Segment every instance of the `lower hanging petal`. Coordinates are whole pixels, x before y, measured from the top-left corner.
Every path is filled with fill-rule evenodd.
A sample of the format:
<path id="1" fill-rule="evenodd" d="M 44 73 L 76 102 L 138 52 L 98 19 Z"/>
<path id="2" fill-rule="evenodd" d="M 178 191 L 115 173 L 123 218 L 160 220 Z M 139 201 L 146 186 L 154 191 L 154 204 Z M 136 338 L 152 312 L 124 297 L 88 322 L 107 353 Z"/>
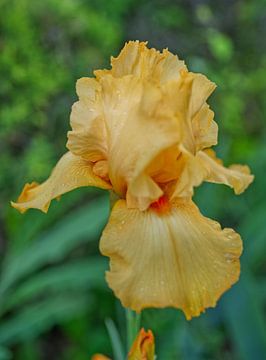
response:
<path id="1" fill-rule="evenodd" d="M 100 249 L 103 255 L 110 257 L 110 271 L 106 273 L 108 283 L 124 306 L 139 311 L 148 307 L 157 307 L 161 308 L 170 306 L 182 309 L 189 320 L 194 316 L 198 316 L 205 308 L 214 307 L 220 296 L 238 280 L 240 271 L 239 257 L 242 251 L 242 244 L 240 236 L 234 230 L 226 228 L 222 230 L 218 223 L 203 216 L 194 203 L 190 200 L 175 199 L 167 210 L 160 212 L 160 208 L 154 207 L 142 212 L 137 209 L 128 209 L 124 200 L 119 200 L 115 205 L 112 211 L 109 222 L 104 231 L 100 243 Z"/>
<path id="2" fill-rule="evenodd" d="M 84 186 L 94 186 L 105 189 L 109 189 L 111 188 L 110 184 L 94 174 L 92 168 L 93 164 L 79 157 L 74 155 L 70 151 L 61 158 L 53 170 L 51 175 L 45 182 L 40 185 L 34 182 L 30 184 L 26 184 L 16 203 L 11 202 L 12 206 L 17 209 L 22 213 L 31 208 L 39 209 L 46 213 L 48 210 L 51 200 L 57 197 L 76 188 Z"/>

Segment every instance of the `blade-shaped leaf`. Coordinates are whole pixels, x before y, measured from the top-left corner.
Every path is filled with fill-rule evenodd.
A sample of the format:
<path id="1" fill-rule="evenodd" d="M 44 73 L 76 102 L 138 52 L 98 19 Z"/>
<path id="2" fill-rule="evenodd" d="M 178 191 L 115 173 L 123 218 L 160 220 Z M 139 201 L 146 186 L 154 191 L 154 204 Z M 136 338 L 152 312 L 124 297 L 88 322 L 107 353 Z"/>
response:
<path id="1" fill-rule="evenodd" d="M 108 333 L 111 341 L 115 360 L 121 360 L 125 359 L 124 352 L 120 336 L 118 331 L 112 319 L 106 319 L 105 323 L 107 328 Z"/>
<path id="2" fill-rule="evenodd" d="M 223 297 L 222 301 L 226 323 L 227 326 L 232 339 L 240 358 L 244 360 L 262 359 L 266 358 L 266 337 L 263 308 L 259 298 L 256 295 L 256 288 L 251 276 L 246 271 L 237 285 L 236 285 Z"/>
<path id="3" fill-rule="evenodd" d="M 2 322 L 0 326 L 0 345 L 8 345 L 15 344 L 19 342 L 27 341 L 36 338 L 41 333 L 49 329 L 54 325 L 60 322 L 75 318 L 75 317 L 85 313 L 89 303 L 89 297 L 85 294 L 62 294 L 61 296 L 53 297 L 35 304 L 29 306 L 23 309 L 12 318 Z"/>
<path id="4" fill-rule="evenodd" d="M 57 294 L 63 291 L 82 291 L 88 289 L 93 286 L 101 287 L 105 287 L 104 272 L 107 267 L 107 263 L 106 259 L 98 257 L 100 258 L 92 258 L 88 260 L 77 260 L 70 263 L 47 269 L 25 281 L 8 296 L 5 304 L 2 310 L 6 311 L 11 309 L 37 297 L 45 294 L 46 295 Z"/>
<path id="5" fill-rule="evenodd" d="M 7 360 L 12 359 L 12 355 L 10 351 L 8 349 L 1 346 L 0 347 L 0 360 Z"/>
<path id="6" fill-rule="evenodd" d="M 47 264 L 55 263 L 61 260 L 72 250 L 79 245 L 96 239 L 99 237 L 108 215 L 109 210 L 109 206 L 106 195 L 90 201 L 90 204 L 73 212 L 67 216 L 51 230 L 50 230 L 25 250 L 7 259 L 3 265 L 2 274 L 2 279 L 0 285 L 0 294 L 2 295 L 14 282 L 23 277 Z"/>

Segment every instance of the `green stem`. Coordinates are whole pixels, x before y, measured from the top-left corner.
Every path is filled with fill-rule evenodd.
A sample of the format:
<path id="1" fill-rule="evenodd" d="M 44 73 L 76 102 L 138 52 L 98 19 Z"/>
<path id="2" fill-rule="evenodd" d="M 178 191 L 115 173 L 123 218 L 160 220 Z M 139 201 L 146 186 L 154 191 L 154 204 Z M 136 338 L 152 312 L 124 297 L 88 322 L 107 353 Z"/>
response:
<path id="1" fill-rule="evenodd" d="M 128 351 L 129 351 L 140 329 L 141 317 L 141 313 L 136 313 L 133 311 L 129 309 L 126 309 L 126 313 L 127 329 L 127 343 Z"/>

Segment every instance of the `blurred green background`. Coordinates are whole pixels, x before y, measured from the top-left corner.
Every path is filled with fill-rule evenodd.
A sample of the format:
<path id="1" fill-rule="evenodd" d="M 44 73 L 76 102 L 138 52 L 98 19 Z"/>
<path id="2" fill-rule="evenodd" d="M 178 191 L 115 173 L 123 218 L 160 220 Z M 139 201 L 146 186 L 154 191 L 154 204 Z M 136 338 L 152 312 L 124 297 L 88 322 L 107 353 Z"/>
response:
<path id="1" fill-rule="evenodd" d="M 243 195 L 236 197 L 231 190 L 223 186 L 205 184 L 196 191 L 196 201 L 205 215 L 220 221 L 222 225 L 235 227 L 242 235 L 245 249 L 242 258 L 242 273 L 240 282 L 223 296 L 217 307 L 209 310 L 199 318 L 187 322 L 181 312 L 176 310 L 144 310 L 143 325 L 153 330 L 156 337 L 158 360 L 207 360 L 261 360 L 266 358 L 265 308 L 266 302 L 266 263 L 265 259 L 266 217 L 266 28 L 266 1 L 207 0 L 167 1 L 111 0 L 42 0 L 0 0 L 0 80 L 0 190 L 1 194 L 0 215 L 1 278 L 0 285 L 0 359 L 35 360 L 86 360 L 97 351 L 113 357 L 111 344 L 105 323 L 106 319 L 112 319 L 125 343 L 125 319 L 123 310 L 104 281 L 104 271 L 107 267 L 107 260 L 99 255 L 98 241 L 108 215 L 108 194 L 94 189 L 84 188 L 65 195 L 59 203 L 54 201 L 47 216 L 32 209 L 23 216 L 9 206 L 9 201 L 16 198 L 25 182 L 34 180 L 41 181 L 47 177 L 59 157 L 64 153 L 71 106 L 76 99 L 75 81 L 82 76 L 91 76 L 93 69 L 109 66 L 109 56 L 118 54 L 125 41 L 130 39 L 149 40 L 149 45 L 160 49 L 167 47 L 186 61 L 191 71 L 204 73 L 219 86 L 210 100 L 219 128 L 219 144 L 217 151 L 227 164 L 235 162 L 248 163 L 256 177 L 255 182 Z"/>

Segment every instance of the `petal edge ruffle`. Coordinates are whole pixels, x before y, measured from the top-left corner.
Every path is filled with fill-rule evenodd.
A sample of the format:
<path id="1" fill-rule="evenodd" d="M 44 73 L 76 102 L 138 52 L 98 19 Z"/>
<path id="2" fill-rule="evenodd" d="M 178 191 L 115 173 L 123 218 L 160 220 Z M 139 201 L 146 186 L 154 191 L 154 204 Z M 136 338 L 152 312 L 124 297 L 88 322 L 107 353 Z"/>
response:
<path id="1" fill-rule="evenodd" d="M 224 184 L 234 189 L 235 194 L 240 194 L 245 191 L 248 186 L 253 182 L 254 176 L 250 172 L 249 166 L 244 165 L 234 164 L 229 166 L 228 168 L 224 167 L 222 161 L 216 157 L 215 152 L 211 149 L 204 151 L 200 151 L 197 155 L 201 162 L 202 166 L 205 170 L 205 181 L 210 182 L 221 184 Z"/>
<path id="2" fill-rule="evenodd" d="M 150 209 L 142 212 L 136 209 L 128 209 L 124 200 L 120 200 L 115 204 L 109 221 L 103 233 L 100 243 L 100 249 L 103 255 L 110 257 L 110 270 L 106 275 L 108 283 L 124 306 L 139 311 L 148 307 L 157 307 L 161 308 L 170 306 L 182 309 L 188 319 L 198 315 L 208 307 L 214 307 L 220 296 L 238 280 L 240 269 L 239 257 L 242 251 L 242 244 L 240 236 L 231 229 L 222 229 L 218 223 L 202 216 L 193 201 L 176 199 L 168 213 L 160 214 Z"/>

